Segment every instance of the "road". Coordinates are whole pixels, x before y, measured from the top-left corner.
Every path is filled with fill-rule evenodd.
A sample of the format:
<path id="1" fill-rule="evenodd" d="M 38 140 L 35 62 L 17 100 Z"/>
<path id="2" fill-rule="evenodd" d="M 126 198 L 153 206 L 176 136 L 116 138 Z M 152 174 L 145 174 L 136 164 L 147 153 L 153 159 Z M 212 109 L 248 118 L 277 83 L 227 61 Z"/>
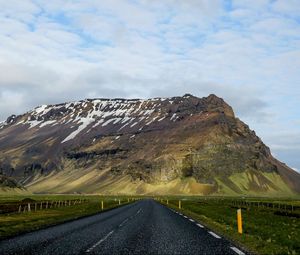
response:
<path id="1" fill-rule="evenodd" d="M 193 220 L 170 209 L 152 200 L 142 200 L 137 202 L 95 215 L 33 232 L 2 241 L 0 243 L 0 254 L 6 255 L 11 254 L 108 254 L 217 254 L 245 254 L 231 243 Z"/>

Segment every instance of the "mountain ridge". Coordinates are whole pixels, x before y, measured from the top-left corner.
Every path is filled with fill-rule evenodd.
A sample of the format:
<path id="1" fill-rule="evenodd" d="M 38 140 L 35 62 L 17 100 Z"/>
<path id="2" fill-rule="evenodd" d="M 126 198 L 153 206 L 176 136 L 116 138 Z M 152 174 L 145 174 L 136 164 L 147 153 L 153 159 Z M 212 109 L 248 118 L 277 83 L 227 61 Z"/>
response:
<path id="1" fill-rule="evenodd" d="M 89 99 L 61 104 L 40 106 L 22 115 L 11 115 L 0 127 L 0 166 L 6 174 L 14 177 L 34 192 L 78 192 L 151 194 L 149 193 L 182 194 L 262 194 L 266 193 L 283 194 L 300 193 L 300 175 L 274 158 L 269 149 L 246 124 L 235 117 L 233 109 L 223 99 L 212 94 L 207 97 L 199 98 L 189 94 L 179 97 L 143 99 Z"/>

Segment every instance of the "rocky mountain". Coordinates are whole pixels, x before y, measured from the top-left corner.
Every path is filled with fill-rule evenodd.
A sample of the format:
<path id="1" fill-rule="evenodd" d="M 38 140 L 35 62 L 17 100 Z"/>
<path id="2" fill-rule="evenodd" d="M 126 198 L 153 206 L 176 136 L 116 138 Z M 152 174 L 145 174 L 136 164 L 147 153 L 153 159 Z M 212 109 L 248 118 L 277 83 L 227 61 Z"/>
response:
<path id="1" fill-rule="evenodd" d="M 13 115 L 0 125 L 0 174 L 14 178 L 24 185 L 29 191 L 44 193 L 68 193 L 81 192 L 85 193 L 126 194 L 221 194 L 235 195 L 239 194 L 256 195 L 288 195 L 300 193 L 300 175 L 289 167 L 275 159 L 271 154 L 269 149 L 246 124 L 236 118 L 232 109 L 224 100 L 214 95 L 200 98 L 187 94 L 182 97 L 142 99 L 91 99 L 55 105 L 42 105 L 20 116 Z"/>

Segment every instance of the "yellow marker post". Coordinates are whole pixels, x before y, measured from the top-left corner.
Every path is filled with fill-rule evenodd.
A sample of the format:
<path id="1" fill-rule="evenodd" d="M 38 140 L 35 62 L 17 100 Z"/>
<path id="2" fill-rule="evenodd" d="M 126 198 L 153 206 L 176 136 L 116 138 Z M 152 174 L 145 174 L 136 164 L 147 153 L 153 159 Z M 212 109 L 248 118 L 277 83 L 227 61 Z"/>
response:
<path id="1" fill-rule="evenodd" d="M 181 201 L 180 199 L 178 205 L 179 209 L 181 209 Z"/>
<path id="2" fill-rule="evenodd" d="M 119 198 L 119 205 L 121 205 L 121 202 Z"/>
<path id="3" fill-rule="evenodd" d="M 168 199 L 167 200 L 167 204 L 169 204 Z"/>
<path id="4" fill-rule="evenodd" d="M 242 234 L 242 214 L 241 209 L 238 209 L 237 212 L 237 217 L 238 229 L 238 233 L 241 234 Z"/>
<path id="5" fill-rule="evenodd" d="M 104 210 L 104 203 L 102 199 L 101 204 L 101 209 Z"/>

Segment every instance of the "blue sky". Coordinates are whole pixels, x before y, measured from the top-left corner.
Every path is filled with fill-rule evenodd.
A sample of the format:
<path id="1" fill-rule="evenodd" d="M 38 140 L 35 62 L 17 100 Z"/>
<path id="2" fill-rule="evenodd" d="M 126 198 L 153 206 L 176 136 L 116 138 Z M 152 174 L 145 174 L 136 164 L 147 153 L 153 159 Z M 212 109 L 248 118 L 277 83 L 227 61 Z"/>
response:
<path id="1" fill-rule="evenodd" d="M 144 98 L 162 96 L 174 96 L 189 93 L 202 97 L 212 93 L 224 98 L 234 109 L 237 116 L 250 125 L 271 149 L 273 154 L 293 168 L 300 168 L 300 0 L 233 0 L 229 1 L 213 0 L 142 0 L 78 1 L 0 0 L 0 121 L 15 113 L 21 113 L 41 104 L 50 104 L 86 98 L 105 97 L 125 97 Z"/>

